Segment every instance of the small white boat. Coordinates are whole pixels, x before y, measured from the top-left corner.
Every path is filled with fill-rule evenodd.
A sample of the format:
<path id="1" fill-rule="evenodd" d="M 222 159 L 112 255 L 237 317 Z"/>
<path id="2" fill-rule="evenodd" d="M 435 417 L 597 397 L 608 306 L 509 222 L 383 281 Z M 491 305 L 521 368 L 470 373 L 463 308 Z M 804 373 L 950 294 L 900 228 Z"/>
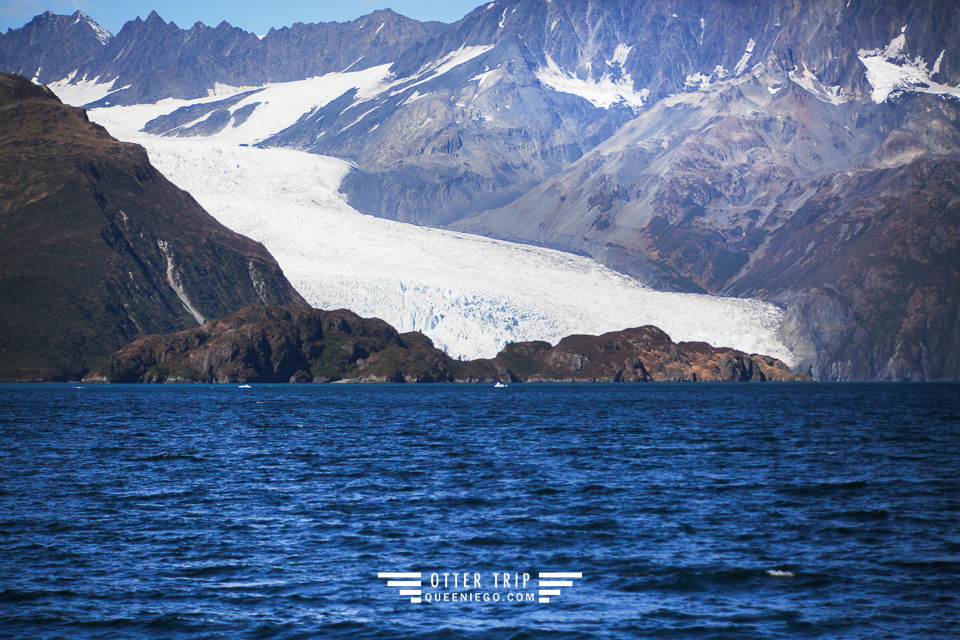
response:
<path id="1" fill-rule="evenodd" d="M 238 388 L 244 389 L 248 389 L 252 388 L 251 385 L 247 384 L 240 384 Z"/>
<path id="2" fill-rule="evenodd" d="M 508 386 L 507 385 L 497 381 L 494 386 L 496 388 L 505 388 Z"/>

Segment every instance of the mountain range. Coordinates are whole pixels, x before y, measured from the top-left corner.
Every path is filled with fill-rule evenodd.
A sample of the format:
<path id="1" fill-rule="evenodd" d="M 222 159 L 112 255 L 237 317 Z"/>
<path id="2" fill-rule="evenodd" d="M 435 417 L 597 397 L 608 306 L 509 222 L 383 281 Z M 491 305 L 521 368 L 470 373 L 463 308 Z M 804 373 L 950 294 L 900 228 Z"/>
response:
<path id="1" fill-rule="evenodd" d="M 354 167 L 339 184 L 351 206 L 364 213 L 429 226 L 446 227 L 583 254 L 662 289 L 762 298 L 786 309 L 783 337 L 804 370 L 821 379 L 957 379 L 960 375 L 960 251 L 958 96 L 960 92 L 960 13 L 950 2 L 853 0 L 734 2 L 635 0 L 498 0 L 483 4 L 455 24 L 419 23 L 386 10 L 346 23 L 298 24 L 259 36 L 229 26 L 181 28 L 153 13 L 111 36 L 81 12 L 66 17 L 47 13 L 0 37 L 0 67 L 90 98 L 82 103 L 95 109 L 178 100 L 143 127 L 156 135 L 203 137 L 222 135 L 258 120 L 269 123 L 244 145 L 291 148 L 342 158 Z M 277 89 L 310 79 L 343 89 L 313 100 Z"/>

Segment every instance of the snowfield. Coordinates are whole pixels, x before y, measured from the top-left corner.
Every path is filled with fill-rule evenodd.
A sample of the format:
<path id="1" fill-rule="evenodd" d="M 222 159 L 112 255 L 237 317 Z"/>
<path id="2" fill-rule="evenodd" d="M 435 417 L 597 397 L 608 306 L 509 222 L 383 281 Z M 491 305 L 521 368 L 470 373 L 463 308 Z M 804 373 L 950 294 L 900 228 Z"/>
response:
<path id="1" fill-rule="evenodd" d="M 340 182 L 352 167 L 343 160 L 287 149 L 262 149 L 239 145 L 265 136 L 264 120 L 255 121 L 245 134 L 243 125 L 210 137 L 171 138 L 139 133 L 145 122 L 188 102 L 167 100 L 151 105 L 94 109 L 88 115 L 118 138 L 145 146 L 154 165 L 177 185 L 191 193 L 208 212 L 231 229 L 262 242 L 278 261 L 288 278 L 309 303 L 320 308 L 348 308 L 363 316 L 381 317 L 401 331 L 421 330 L 454 358 L 492 357 L 508 342 L 539 339 L 555 343 L 564 336 L 579 333 L 594 334 L 648 324 L 657 325 L 675 340 L 694 340 L 775 356 L 793 365 L 793 356 L 778 336 L 784 313 L 774 305 L 754 300 L 655 291 L 588 258 L 545 249 L 379 219 L 353 210 L 338 191 Z M 385 83 L 382 69 L 361 78 L 368 85 Z M 301 104 L 323 102 L 321 96 Z"/>
<path id="2" fill-rule="evenodd" d="M 152 118 L 170 113 L 183 106 L 216 102 L 237 94 L 256 91 L 228 108 L 231 114 L 246 108 L 253 110 L 241 126 L 229 126 L 215 136 L 220 140 L 234 144 L 255 144 L 292 125 L 301 117 L 323 106 L 352 89 L 357 89 L 354 103 L 361 103 L 393 87 L 393 78 L 389 71 L 389 63 L 355 72 L 335 72 L 298 81 L 268 84 L 261 87 L 236 87 L 217 85 L 216 90 L 209 97 L 192 100 L 168 98 L 157 103 L 124 107 L 121 128 L 130 129 L 133 136 Z M 99 100 L 118 90 L 113 88 L 113 83 L 98 83 L 98 77 L 92 81 L 75 79 L 75 71 L 65 79 L 48 85 L 64 103 L 79 106 Z M 209 114 L 205 114 L 198 121 L 204 120 Z"/>
<path id="3" fill-rule="evenodd" d="M 872 87 L 871 98 L 878 104 L 887 100 L 890 95 L 902 92 L 919 92 L 943 95 L 949 95 L 960 98 L 960 88 L 935 82 L 931 77 L 939 72 L 942 59 L 945 51 L 941 51 L 931 69 L 921 57 L 917 56 L 910 61 L 905 54 L 907 25 L 884 49 L 858 50 L 858 58 L 864 66 L 868 81 Z"/>
<path id="4" fill-rule="evenodd" d="M 623 104 L 635 110 L 641 109 L 649 97 L 649 89 L 634 90 L 632 80 L 629 74 L 625 74 L 615 82 L 608 73 L 599 79 L 582 80 L 562 70 L 548 54 L 546 54 L 547 67 L 538 69 L 535 74 L 538 80 L 555 91 L 580 96 L 600 108 L 608 109 L 615 104 Z M 624 45 L 619 45 L 612 60 L 608 64 L 622 65 L 631 50 Z"/>

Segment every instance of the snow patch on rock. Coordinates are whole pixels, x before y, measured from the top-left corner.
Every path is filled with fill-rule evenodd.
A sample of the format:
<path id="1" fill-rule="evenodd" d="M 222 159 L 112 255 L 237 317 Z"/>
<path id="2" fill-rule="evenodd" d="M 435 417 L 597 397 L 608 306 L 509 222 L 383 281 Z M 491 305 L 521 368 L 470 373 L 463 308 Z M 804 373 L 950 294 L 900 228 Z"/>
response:
<path id="1" fill-rule="evenodd" d="M 634 47 L 623 43 L 619 43 L 614 52 L 612 59 L 606 62 L 609 65 L 617 65 L 622 67 L 624 65 L 629 54 Z"/>
<path id="2" fill-rule="evenodd" d="M 842 104 L 847 101 L 840 86 L 831 86 L 823 84 L 816 75 L 814 75 L 803 63 L 803 70 L 797 67 L 789 74 L 789 78 L 819 100 L 837 105 Z"/>
<path id="3" fill-rule="evenodd" d="M 232 144 L 254 144 L 270 137 L 294 124 L 302 117 L 327 104 L 351 89 L 356 89 L 355 103 L 362 103 L 390 87 L 394 78 L 389 71 L 390 63 L 358 71 L 350 72 L 335 72 L 299 81 L 266 84 L 262 87 L 236 87 L 218 84 L 210 96 L 193 100 L 167 99 L 155 103 L 123 107 L 123 117 L 111 124 L 123 131 L 116 136 L 125 140 L 137 132 L 125 131 L 137 121 L 141 127 L 153 118 L 171 113 L 180 107 L 222 100 L 233 95 L 255 91 L 231 106 L 228 110 L 233 113 L 245 108 L 253 110 L 242 124 L 225 128 L 209 137 Z M 48 85 L 65 103 L 80 106 L 100 99 L 113 91 L 112 86 L 99 83 L 97 79 L 77 82 L 69 76 L 62 81 Z M 101 117 L 112 119 L 111 109 L 104 109 Z M 206 118 L 206 114 L 197 119 L 198 123 Z"/>
<path id="4" fill-rule="evenodd" d="M 166 262 L 166 278 L 169 285 L 174 292 L 178 297 L 186 311 L 191 314 L 199 325 L 204 324 L 205 318 L 191 302 L 186 292 L 178 273 L 177 272 L 173 254 L 168 242 L 161 240 L 157 240 L 157 244 L 165 258 Z"/>
<path id="5" fill-rule="evenodd" d="M 535 73 L 538 81 L 556 91 L 580 96 L 599 108 L 608 109 L 616 104 L 621 104 L 636 110 L 640 110 L 649 98 L 649 90 L 645 88 L 638 91 L 634 90 L 632 80 L 629 74 L 624 74 L 615 81 L 609 74 L 605 74 L 599 79 L 581 79 L 562 70 L 548 53 L 546 55 L 546 67 L 539 68 Z M 622 54 L 624 61 L 629 51 Z"/>
<path id="6" fill-rule="evenodd" d="M 402 85 L 396 93 L 420 85 L 443 75 L 455 68 L 468 62 L 493 49 L 494 45 L 489 45 L 462 46 L 458 49 L 449 53 L 439 60 L 424 66 L 416 74 L 420 79 L 411 84 L 401 83 Z"/>
<path id="7" fill-rule="evenodd" d="M 742 74 L 746 69 L 747 64 L 754 50 L 756 44 L 755 40 L 751 38 L 749 40 L 744 53 L 741 58 L 735 66 L 733 73 L 736 75 Z"/>
<path id="8" fill-rule="evenodd" d="M 906 53 L 906 25 L 899 34 L 885 47 L 871 50 L 858 50 L 858 58 L 865 68 L 867 79 L 872 88 L 871 99 L 878 104 L 887 100 L 890 96 L 905 92 L 919 92 L 960 97 L 960 88 L 935 82 L 930 77 L 938 73 L 943 55 L 942 51 L 931 69 L 920 55 L 909 60 Z"/>
<path id="9" fill-rule="evenodd" d="M 688 75 L 685 79 L 685 84 L 684 89 L 687 91 L 692 91 L 708 89 L 713 85 L 730 77 L 729 71 L 721 65 L 717 65 L 711 73 L 707 74 L 699 72 Z"/>

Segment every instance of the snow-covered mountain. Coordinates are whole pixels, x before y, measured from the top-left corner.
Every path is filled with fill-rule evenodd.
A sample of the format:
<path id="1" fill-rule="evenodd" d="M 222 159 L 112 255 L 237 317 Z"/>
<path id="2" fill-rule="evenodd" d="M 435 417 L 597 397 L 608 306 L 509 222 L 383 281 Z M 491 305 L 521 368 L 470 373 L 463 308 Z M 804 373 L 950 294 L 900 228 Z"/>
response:
<path id="1" fill-rule="evenodd" d="M 449 228 L 585 254 L 657 288 L 765 298 L 787 309 L 785 338 L 804 368 L 825 379 L 960 377 L 960 300 L 956 263 L 958 212 L 952 194 L 958 189 L 960 65 L 960 10 L 945 0 L 852 0 L 716 2 L 701 0 L 496 0 L 484 3 L 455 24 L 420 23 L 383 11 L 349 23 L 292 26 L 258 37 L 229 26 L 180 28 L 155 15 L 129 23 L 114 37 L 66 29 L 89 19 L 46 15 L 0 38 L 0 66 L 50 83 L 77 105 L 144 107 L 143 131 L 167 137 L 296 150 L 337 157 L 351 165 L 338 186 L 353 209 L 385 218 Z"/>
<path id="2" fill-rule="evenodd" d="M 259 36 L 222 23 L 213 28 L 198 22 L 186 30 L 162 19 L 156 11 L 126 23 L 117 35 L 112 35 L 80 11 L 66 17 L 47 12 L 38 16 L 21 29 L 10 30 L 0 38 L 0 55 L 4 68 L 47 84 L 70 76 L 74 82 L 93 82 L 110 85 L 115 91 L 111 99 L 113 105 L 152 102 L 168 97 L 193 98 L 204 96 L 220 85 L 247 86 L 302 79 L 352 67 L 355 71 L 395 61 L 404 49 L 426 41 L 444 25 L 440 23 L 422 23 L 383 9 L 346 23 L 294 24 Z"/>

